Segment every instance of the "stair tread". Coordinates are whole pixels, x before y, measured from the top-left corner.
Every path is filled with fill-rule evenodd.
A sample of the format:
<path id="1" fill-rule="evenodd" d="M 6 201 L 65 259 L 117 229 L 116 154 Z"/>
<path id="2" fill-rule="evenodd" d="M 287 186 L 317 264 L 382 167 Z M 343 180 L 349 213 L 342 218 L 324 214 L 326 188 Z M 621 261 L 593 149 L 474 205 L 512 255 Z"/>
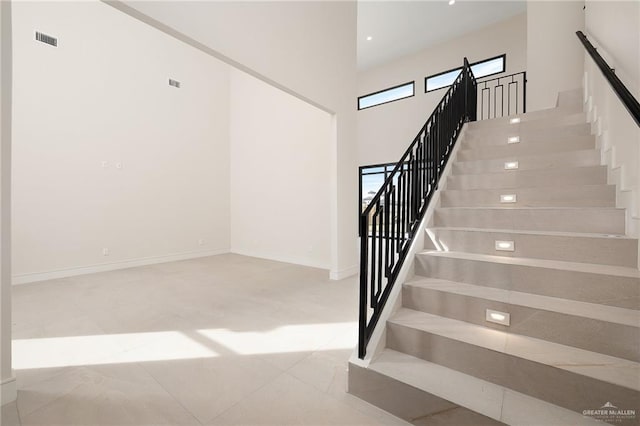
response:
<path id="1" fill-rule="evenodd" d="M 409 281 L 405 285 L 436 290 L 488 300 L 527 307 L 535 309 L 549 311 L 635 327 L 640 327 L 640 312 L 636 310 L 554 297 L 515 291 L 492 287 L 481 286 L 438 279 L 426 278 Z"/>
<path id="2" fill-rule="evenodd" d="M 488 262 L 525 266 L 540 267 L 555 269 L 604 275 L 609 275 L 640 279 L 640 270 L 629 267 L 572 262 L 532 258 L 508 257 L 491 255 L 448 251 L 424 250 L 419 255 L 436 256 Z"/>
<path id="3" fill-rule="evenodd" d="M 507 424 L 548 425 L 601 425 L 602 423 L 572 411 L 509 389 L 504 387 L 412 356 L 385 348 L 368 367 L 380 373 L 471 410 Z"/>
<path id="4" fill-rule="evenodd" d="M 457 192 L 461 193 L 476 192 L 503 192 L 506 190 L 511 190 L 516 189 L 520 191 L 526 190 L 537 191 L 545 191 L 551 189 L 558 190 L 575 191 L 577 187 L 588 189 L 615 188 L 615 185 L 611 185 L 604 183 L 606 184 L 569 184 L 559 185 L 537 186 L 519 186 L 515 188 L 481 188 L 459 189 L 444 189 L 443 192 Z"/>
<path id="5" fill-rule="evenodd" d="M 461 231 L 472 232 L 495 233 L 503 233 L 529 235 L 550 236 L 572 237 L 581 238 L 596 238 L 622 240 L 636 240 L 636 238 L 615 234 L 591 233 L 570 232 L 562 231 L 539 231 L 525 230 L 503 229 L 485 228 L 463 227 L 428 227 L 427 230 L 438 230 Z"/>
<path id="6" fill-rule="evenodd" d="M 558 172 L 565 172 L 569 170 L 578 170 L 580 171 L 590 169 L 595 171 L 605 169 L 607 166 L 597 165 L 585 165 L 581 166 L 571 166 L 567 167 L 563 166 L 549 167 L 537 169 L 525 169 L 505 170 L 477 173 L 463 173 L 465 174 L 452 173 L 448 178 L 453 178 L 467 176 L 471 179 L 483 176 L 499 176 L 523 174 L 527 175 L 530 174 L 538 174 L 542 173 L 546 174 Z"/>
<path id="7" fill-rule="evenodd" d="M 568 151 L 547 153 L 537 154 L 529 153 L 531 154 L 518 154 L 506 155 L 503 157 L 498 158 L 482 159 L 475 159 L 463 160 L 456 158 L 455 162 L 458 163 L 481 162 L 500 161 L 524 161 L 530 159 L 544 157 L 553 157 L 559 154 L 567 154 L 579 152 L 597 152 L 598 150 L 589 148 L 591 149 L 580 149 Z"/>
<path id="8" fill-rule="evenodd" d="M 576 118 L 583 119 L 586 124 L 587 118 L 585 112 L 555 111 L 550 115 L 548 110 L 539 110 L 538 112 L 545 114 L 536 116 L 535 113 L 524 113 L 511 116 L 501 117 L 475 121 L 469 123 L 469 131 L 491 129 L 506 126 L 514 126 L 514 124 L 509 122 L 511 118 L 520 118 L 520 125 L 525 124 L 530 124 L 534 123 L 539 124 L 543 124 L 548 121 L 554 122 Z"/>
<path id="9" fill-rule="evenodd" d="M 540 211 L 545 210 L 572 210 L 576 211 L 592 210 L 590 211 L 599 210 L 612 210 L 623 211 L 626 209 L 612 206 L 586 206 L 582 207 L 578 206 L 438 206 L 436 210 L 452 210 L 456 209 L 461 210 L 505 210 L 503 211 L 512 210 L 536 210 Z"/>
<path id="10" fill-rule="evenodd" d="M 438 316 L 423 312 L 405 308 L 400 308 L 388 322 L 435 334 L 447 338 L 542 364 L 548 365 L 598 380 L 614 384 L 640 392 L 640 364 L 635 362 L 607 355 L 526 336 L 488 328 L 458 320 Z"/>

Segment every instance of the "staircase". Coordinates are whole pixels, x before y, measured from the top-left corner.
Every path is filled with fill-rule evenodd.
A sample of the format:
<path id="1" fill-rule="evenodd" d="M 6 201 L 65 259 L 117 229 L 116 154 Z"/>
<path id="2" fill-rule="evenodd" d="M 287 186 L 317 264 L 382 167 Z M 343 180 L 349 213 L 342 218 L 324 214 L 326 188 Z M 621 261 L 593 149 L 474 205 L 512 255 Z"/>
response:
<path id="1" fill-rule="evenodd" d="M 638 240 L 625 236 L 625 210 L 616 208 L 615 187 L 607 184 L 607 168 L 600 165 L 600 153 L 574 93 L 562 96 L 559 108 L 520 115 L 520 123 L 511 123 L 509 118 L 469 123 L 458 144 L 458 151 L 425 235 L 425 249 L 414 258 L 414 275 L 403 283 L 400 305 L 385 323 L 386 344 L 367 365 L 350 363 L 349 392 L 417 425 L 448 424 L 457 425 L 564 425 L 603 424 L 595 419 L 614 424 L 638 424 L 640 417 L 640 277 L 638 269 Z"/>

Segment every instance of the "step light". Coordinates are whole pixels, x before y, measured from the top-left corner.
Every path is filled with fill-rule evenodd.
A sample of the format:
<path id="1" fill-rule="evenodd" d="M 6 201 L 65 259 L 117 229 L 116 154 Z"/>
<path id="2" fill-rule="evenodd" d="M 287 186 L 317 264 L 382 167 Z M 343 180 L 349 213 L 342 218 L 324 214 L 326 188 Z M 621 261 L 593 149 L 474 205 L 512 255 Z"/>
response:
<path id="1" fill-rule="evenodd" d="M 507 170 L 514 170 L 519 168 L 519 164 L 518 161 L 511 161 L 509 162 L 505 162 L 504 165 L 504 169 Z"/>
<path id="2" fill-rule="evenodd" d="M 515 245 L 514 241 L 504 241 L 496 240 L 495 243 L 495 250 L 500 251 L 508 251 L 513 252 L 515 249 Z"/>
<path id="3" fill-rule="evenodd" d="M 508 137 L 508 143 L 511 144 L 519 143 L 520 141 L 520 140 L 519 136 Z"/>
<path id="4" fill-rule="evenodd" d="M 516 203 L 517 201 L 517 195 L 515 194 L 501 194 L 500 197 L 500 202 L 503 203 Z"/>
<path id="5" fill-rule="evenodd" d="M 510 315 L 509 313 L 497 311 L 489 309 L 486 309 L 486 318 L 485 316 L 486 321 L 503 325 L 510 326 Z"/>
<path id="6" fill-rule="evenodd" d="M 516 124 L 521 122 L 521 119 L 517 117 L 515 118 L 510 119 L 510 124 Z"/>

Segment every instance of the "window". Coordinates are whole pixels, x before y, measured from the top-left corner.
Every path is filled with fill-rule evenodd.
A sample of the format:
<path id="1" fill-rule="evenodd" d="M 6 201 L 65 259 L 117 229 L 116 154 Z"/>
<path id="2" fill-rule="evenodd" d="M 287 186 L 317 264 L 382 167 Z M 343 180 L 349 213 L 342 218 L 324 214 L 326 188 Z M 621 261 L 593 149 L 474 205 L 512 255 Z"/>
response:
<path id="1" fill-rule="evenodd" d="M 504 72 L 506 69 L 506 54 L 505 54 L 471 64 L 471 68 L 476 78 L 480 78 Z M 436 74 L 425 78 L 425 92 L 428 92 L 450 86 L 458 76 L 462 69 L 462 67 Z"/>
<path id="2" fill-rule="evenodd" d="M 412 80 L 412 82 L 401 85 L 363 96 L 358 98 L 358 110 L 360 110 L 387 103 L 406 98 L 414 96 L 415 92 L 415 84 Z"/>
<path id="3" fill-rule="evenodd" d="M 384 164 L 361 166 L 359 168 L 359 174 L 360 178 L 359 183 L 359 190 L 362 212 L 366 208 L 383 185 L 387 178 L 390 176 L 397 164 L 398 163 L 389 163 Z M 403 169 L 408 170 L 409 164 L 406 162 Z M 397 181 L 398 175 L 394 176 L 394 183 Z"/>

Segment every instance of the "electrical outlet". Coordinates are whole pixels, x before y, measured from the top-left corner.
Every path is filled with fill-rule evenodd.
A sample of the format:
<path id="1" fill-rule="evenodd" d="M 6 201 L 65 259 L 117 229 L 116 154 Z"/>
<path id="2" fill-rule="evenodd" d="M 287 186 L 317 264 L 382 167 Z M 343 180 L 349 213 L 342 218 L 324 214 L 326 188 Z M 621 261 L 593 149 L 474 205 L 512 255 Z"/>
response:
<path id="1" fill-rule="evenodd" d="M 200 246 L 204 245 L 204 239 L 198 239 L 198 245 Z"/>
<path id="2" fill-rule="evenodd" d="M 108 256 L 109 254 L 109 249 L 107 248 L 103 248 L 102 251 L 103 256 Z"/>

